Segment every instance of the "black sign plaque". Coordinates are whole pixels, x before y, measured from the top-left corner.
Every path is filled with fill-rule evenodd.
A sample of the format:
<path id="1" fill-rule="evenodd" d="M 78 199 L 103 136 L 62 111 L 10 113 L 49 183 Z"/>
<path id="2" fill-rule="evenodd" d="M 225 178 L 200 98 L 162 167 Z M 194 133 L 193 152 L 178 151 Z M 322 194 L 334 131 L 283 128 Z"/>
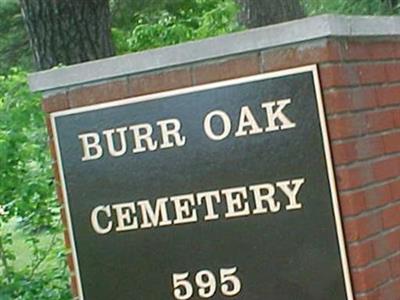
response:
<path id="1" fill-rule="evenodd" d="M 243 299 L 250 300 L 353 300 L 323 107 L 316 65 L 299 68 L 214 83 L 53 113 L 51 117 L 61 178 L 80 299 L 91 300 Z"/>

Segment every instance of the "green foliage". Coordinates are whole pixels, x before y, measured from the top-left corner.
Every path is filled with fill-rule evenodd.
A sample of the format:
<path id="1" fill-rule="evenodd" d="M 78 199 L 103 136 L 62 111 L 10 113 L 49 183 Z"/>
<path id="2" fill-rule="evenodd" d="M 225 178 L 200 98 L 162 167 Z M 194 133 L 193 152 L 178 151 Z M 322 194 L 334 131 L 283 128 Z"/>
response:
<path id="1" fill-rule="evenodd" d="M 39 229 L 44 227 L 53 228 L 59 212 L 55 199 L 53 183 L 51 172 L 51 162 L 47 147 L 47 136 L 43 125 L 45 121 L 40 109 L 40 95 L 31 94 L 27 85 L 26 74 L 14 69 L 8 76 L 0 76 L 0 167 L 0 205 L 5 206 L 8 213 L 8 218 L 19 216 L 23 224 L 33 229 Z"/>
<path id="2" fill-rule="evenodd" d="M 17 66 L 28 70 L 32 68 L 32 56 L 29 44 L 28 36 L 25 30 L 20 10 L 19 4 L 17 0 L 0 0 L 0 74 L 6 74 L 12 66 Z"/>
<path id="3" fill-rule="evenodd" d="M 22 299 L 26 300 L 35 299 L 70 299 L 70 294 L 67 282 L 68 278 L 65 263 L 65 256 L 62 241 L 59 237 L 60 227 L 60 211 L 55 197 L 53 181 L 51 174 L 51 160 L 47 148 L 47 139 L 44 127 L 44 118 L 40 108 L 40 95 L 31 94 L 27 85 L 26 73 L 14 68 L 8 75 L 0 76 L 0 204 L 7 213 L 0 216 L 0 299 Z M 13 230 L 27 233 L 26 247 L 31 248 L 32 256 L 30 263 L 17 270 L 12 262 L 18 258 L 13 248 L 13 242 L 14 234 L 5 228 L 11 220 L 18 220 L 18 227 Z M 50 245 L 44 247 L 36 237 L 38 231 L 52 237 Z M 53 262 L 45 268 L 40 268 L 49 260 Z"/>
<path id="4" fill-rule="evenodd" d="M 237 8 L 236 2 L 232 0 L 175 0 L 162 3 L 156 8 L 142 10 L 134 14 L 131 21 L 130 28 L 113 28 L 113 35 L 115 43 L 119 53 L 137 51 L 169 45 L 214 36 L 239 30 L 240 28 L 236 20 Z"/>
<path id="5" fill-rule="evenodd" d="M 303 3 L 309 15 L 315 15 L 327 13 L 343 14 L 352 15 L 388 15 L 395 14 L 399 12 L 399 6 L 392 7 L 391 0 L 303 0 Z"/>
<path id="6" fill-rule="evenodd" d="M 71 300 L 70 289 L 68 283 L 68 274 L 65 263 L 66 260 L 64 252 L 64 246 L 62 238 L 57 234 L 47 232 L 43 233 L 52 237 L 48 245 L 43 246 L 37 238 L 32 236 L 26 238 L 25 242 L 31 250 L 32 254 L 29 264 L 20 269 L 10 267 L 3 277 L 0 277 L 0 299 L 5 300 L 34 300 L 38 299 L 55 300 Z"/>

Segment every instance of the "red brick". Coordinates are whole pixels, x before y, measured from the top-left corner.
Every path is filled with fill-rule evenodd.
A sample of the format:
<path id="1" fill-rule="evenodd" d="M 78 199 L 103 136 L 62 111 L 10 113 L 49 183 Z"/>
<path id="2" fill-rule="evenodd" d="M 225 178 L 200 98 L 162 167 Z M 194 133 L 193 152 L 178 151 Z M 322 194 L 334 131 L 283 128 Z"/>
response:
<path id="1" fill-rule="evenodd" d="M 86 86 L 81 87 L 72 89 L 68 92 L 68 97 L 71 107 L 79 107 L 89 105 L 121 99 L 128 97 L 127 79 L 121 79 L 99 84 Z"/>
<path id="2" fill-rule="evenodd" d="M 325 40 L 322 44 L 319 42 L 315 45 L 309 43 L 305 45 L 298 45 L 291 47 L 267 50 L 262 53 L 263 71 L 271 71 L 298 66 L 323 62 L 332 62 L 341 60 L 341 46 L 340 42 L 333 40 Z"/>
<path id="3" fill-rule="evenodd" d="M 390 207 L 389 207 L 382 211 L 382 213 L 383 227 L 387 229 L 387 228 L 391 228 L 400 225 L 400 202 Z"/>
<path id="4" fill-rule="evenodd" d="M 74 269 L 73 257 L 71 253 L 67 254 L 67 265 L 71 273 L 72 272 L 73 272 L 75 268 Z"/>
<path id="5" fill-rule="evenodd" d="M 336 172 L 338 181 L 338 186 L 339 190 L 343 191 L 345 190 L 357 188 L 372 182 L 374 181 L 374 177 L 371 166 L 368 163 L 358 166 L 340 169 Z"/>
<path id="6" fill-rule="evenodd" d="M 379 212 L 375 212 L 365 216 L 356 217 L 349 219 L 345 220 L 344 224 L 346 240 L 351 242 L 354 241 L 360 241 L 366 238 L 379 232 L 382 228 L 382 223 L 381 216 Z"/>
<path id="7" fill-rule="evenodd" d="M 63 234 L 64 236 L 64 242 L 67 249 L 71 249 L 71 244 L 68 232 L 67 230 L 64 230 Z M 67 226 L 66 222 L 64 222 L 63 220 L 64 228 L 68 227 Z"/>
<path id="8" fill-rule="evenodd" d="M 396 229 L 391 229 L 389 233 L 385 235 L 390 249 L 395 249 L 396 251 L 400 251 L 400 229 L 398 228 Z"/>
<path id="9" fill-rule="evenodd" d="M 60 177 L 59 168 L 58 170 L 58 165 L 55 160 L 54 160 L 52 164 L 52 168 L 55 182 L 58 184 L 61 182 Z"/>
<path id="10" fill-rule="evenodd" d="M 390 265 L 392 278 L 395 278 L 400 277 L 400 252 L 399 254 L 391 258 L 389 262 L 390 262 Z M 400 242 L 399 243 L 400 245 Z"/>
<path id="11" fill-rule="evenodd" d="M 67 221 L 66 212 L 64 207 L 61 207 L 60 211 L 61 217 L 61 221 L 62 219 L 63 224 L 65 224 L 67 228 L 68 223 Z"/>
<path id="12" fill-rule="evenodd" d="M 353 88 L 352 87 L 351 92 L 353 103 L 353 110 L 359 110 L 375 108 L 377 105 L 377 100 L 376 89 L 377 88 L 373 87 L 362 86 L 362 87 L 357 88 Z"/>
<path id="13" fill-rule="evenodd" d="M 372 45 L 366 41 L 346 41 L 345 46 L 344 44 L 343 57 L 347 60 L 367 60 L 373 58 L 371 57 L 370 48 L 368 48 Z"/>
<path id="14" fill-rule="evenodd" d="M 400 128 L 400 108 L 396 109 L 393 109 L 392 111 L 394 124 L 394 128 Z"/>
<path id="15" fill-rule="evenodd" d="M 388 78 L 387 72 L 389 67 L 385 66 L 387 64 L 377 63 L 349 64 L 345 64 L 336 64 L 321 66 L 320 69 L 321 79 L 321 83 L 323 88 L 343 87 L 364 84 L 372 84 L 383 83 L 387 82 Z"/>
<path id="16" fill-rule="evenodd" d="M 375 60 L 392 59 L 400 57 L 400 51 L 395 51 L 399 43 L 395 41 L 385 41 L 363 40 L 350 40 L 346 42 L 343 53 L 343 57 L 347 60 L 359 61 L 362 60 Z"/>
<path id="17" fill-rule="evenodd" d="M 374 258 L 372 243 L 371 241 L 368 241 L 357 244 L 354 244 L 348 247 L 348 251 L 349 259 L 351 267 L 361 267 L 366 265 L 371 262 Z"/>
<path id="18" fill-rule="evenodd" d="M 324 102 L 327 114 L 331 114 L 336 113 L 350 111 L 353 109 L 352 95 L 351 94 L 348 90 L 323 90 L 324 98 Z"/>
<path id="19" fill-rule="evenodd" d="M 69 104 L 68 100 L 67 95 L 65 92 L 62 92 L 46 97 L 42 100 L 42 110 L 48 113 L 54 112 L 67 109 L 69 108 Z"/>
<path id="20" fill-rule="evenodd" d="M 374 137 L 361 138 L 356 140 L 355 144 L 356 156 L 359 160 L 371 158 L 384 154 L 385 152 L 383 141 L 381 136 L 372 136 Z"/>
<path id="21" fill-rule="evenodd" d="M 392 196 L 390 188 L 391 187 L 387 184 L 383 185 L 370 188 L 364 191 L 364 198 L 365 204 L 367 209 L 370 209 L 382 206 L 392 201 Z"/>
<path id="22" fill-rule="evenodd" d="M 328 118 L 328 127 L 329 133 L 331 140 L 337 140 L 360 135 L 365 133 L 367 120 L 364 114 L 356 114 L 349 116 L 341 116 L 332 118 Z"/>
<path id="23" fill-rule="evenodd" d="M 298 50 L 298 55 L 299 59 L 303 62 L 303 64 L 307 63 L 324 62 L 333 62 L 342 60 L 342 45 L 341 41 L 329 39 L 330 40 L 326 40 L 326 44 L 322 46 L 318 47 L 314 47 L 310 49 L 309 47 L 300 47 Z"/>
<path id="24" fill-rule="evenodd" d="M 328 118 L 328 127 L 331 140 L 335 140 L 359 136 L 368 133 L 373 133 L 395 128 L 396 126 L 393 116 L 394 113 L 397 113 L 397 109 L 388 109 L 384 110 L 381 110 L 365 112 L 361 112 L 355 113 L 351 115 L 339 116 Z M 399 126 L 400 124 L 400 111 L 399 113 Z"/>
<path id="25" fill-rule="evenodd" d="M 400 87 L 399 85 L 395 85 L 393 86 L 385 86 L 377 87 L 376 89 L 376 93 L 379 105 L 383 107 L 384 106 L 392 105 L 396 104 L 400 104 Z"/>
<path id="26" fill-rule="evenodd" d="M 384 83 L 387 81 L 386 70 L 386 64 L 377 63 L 375 64 L 365 64 L 359 65 L 356 67 L 357 73 L 358 71 L 359 79 L 361 84 Z"/>
<path id="27" fill-rule="evenodd" d="M 191 72 L 189 68 L 183 68 L 155 73 L 151 73 L 143 75 L 136 75 L 128 78 L 128 90 L 129 96 L 135 96 L 165 91 L 175 89 L 187 87 L 191 86 L 192 84 Z"/>
<path id="28" fill-rule="evenodd" d="M 265 51 L 261 53 L 262 69 L 264 71 L 273 71 L 293 67 L 298 66 L 302 64 L 302 62 L 298 60 L 295 47 L 288 48 L 278 49 L 273 49 Z"/>
<path id="29" fill-rule="evenodd" d="M 357 155 L 355 142 L 351 141 L 352 142 L 348 142 L 338 143 L 332 144 L 332 153 L 335 165 L 337 166 L 343 164 L 344 164 L 355 161 L 357 159 Z"/>
<path id="30" fill-rule="evenodd" d="M 382 41 L 380 42 L 368 43 L 367 47 L 368 47 L 369 50 L 371 55 L 370 57 L 375 60 L 390 59 L 398 58 L 395 48 L 396 42 L 390 41 Z"/>
<path id="31" fill-rule="evenodd" d="M 393 40 L 394 54 L 395 52 L 396 58 L 400 57 L 400 42 L 397 38 L 396 40 Z"/>
<path id="32" fill-rule="evenodd" d="M 391 282 L 383 288 L 382 288 L 381 292 L 382 298 L 380 299 L 385 300 L 391 299 L 396 300 L 400 300 L 400 280 L 397 279 Z"/>
<path id="33" fill-rule="evenodd" d="M 244 56 L 222 60 L 223 61 L 218 61 L 201 64 L 193 68 L 192 73 L 193 71 L 194 84 L 200 84 L 207 83 L 222 80 L 236 78 L 238 77 L 256 74 L 260 72 L 259 55 L 256 53 Z"/>
<path id="34" fill-rule="evenodd" d="M 343 216 L 351 216 L 359 214 L 366 209 L 365 199 L 364 198 L 364 192 L 362 191 L 357 191 L 359 192 L 354 192 L 348 193 L 344 195 L 340 195 L 339 199 L 340 201 L 341 212 Z"/>
<path id="35" fill-rule="evenodd" d="M 393 280 L 395 281 L 390 281 L 386 282 L 379 287 L 375 289 L 362 294 L 363 295 L 357 295 L 357 300 L 400 300 L 400 280 Z"/>
<path id="36" fill-rule="evenodd" d="M 337 90 L 332 90 L 324 91 L 324 100 L 327 111 L 328 114 L 361 110 L 369 109 L 377 107 L 375 87 L 363 87 L 361 88 L 349 88 Z"/>
<path id="37" fill-rule="evenodd" d="M 360 84 L 360 78 L 357 67 L 351 65 L 345 64 L 334 64 L 330 65 L 320 66 L 320 71 L 321 85 L 323 89 L 335 87 L 340 87 L 347 86 L 356 85 Z"/>
<path id="38" fill-rule="evenodd" d="M 400 175 L 400 161 L 399 157 L 389 157 L 391 158 L 386 158 L 375 162 L 373 165 L 373 169 L 374 177 L 376 181 L 382 181 L 386 179 L 392 178 Z"/>
<path id="39" fill-rule="evenodd" d="M 366 114 L 366 122 L 367 120 L 366 126 L 367 124 L 366 132 L 372 133 L 373 132 L 377 132 L 385 130 L 394 128 L 394 123 L 392 110 L 387 110 L 383 111 L 377 111 L 371 112 Z"/>
<path id="40" fill-rule="evenodd" d="M 392 231 L 380 236 L 372 241 L 373 249 L 373 251 L 375 259 L 381 259 L 396 252 L 400 250 L 399 245 L 400 245 L 399 240 L 400 236 L 399 232 L 394 232 Z"/>
<path id="41" fill-rule="evenodd" d="M 53 138 L 49 138 L 48 141 L 48 145 L 50 153 L 51 156 L 54 161 L 55 161 L 57 157 L 56 152 L 56 147 L 55 142 Z"/>
<path id="42" fill-rule="evenodd" d="M 74 275 L 72 276 L 71 277 L 71 288 L 73 296 L 76 297 L 78 296 L 78 286 L 77 279 L 75 275 Z"/>
<path id="43" fill-rule="evenodd" d="M 390 183 L 390 187 L 393 200 L 397 201 L 400 200 L 400 179 L 398 179 Z"/>
<path id="44" fill-rule="evenodd" d="M 380 263 L 366 268 L 360 271 L 354 271 L 352 274 L 354 289 L 357 292 L 364 292 L 375 288 L 387 281 L 390 277 L 390 267 L 388 261 L 384 261 Z"/>
<path id="45" fill-rule="evenodd" d="M 387 76 L 387 81 L 389 82 L 393 82 L 400 81 L 400 63 L 389 62 L 391 63 L 385 63 L 385 69 Z"/>
<path id="46" fill-rule="evenodd" d="M 396 280 L 390 282 L 379 288 L 379 298 L 377 298 L 375 299 L 382 300 L 400 300 L 400 280 Z"/>
<path id="47" fill-rule="evenodd" d="M 380 298 L 380 291 L 377 289 L 370 291 L 366 293 L 365 292 L 356 296 L 354 299 L 359 300 L 385 300 Z"/>
<path id="48" fill-rule="evenodd" d="M 46 127 L 48 136 L 50 139 L 53 138 L 53 129 L 52 127 L 50 115 L 46 114 L 45 119 Z"/>
<path id="49" fill-rule="evenodd" d="M 385 151 L 385 152 L 389 154 L 389 153 L 400 152 L 400 132 L 392 132 L 382 135 Z"/>
<path id="50" fill-rule="evenodd" d="M 57 199 L 59 203 L 59 204 L 63 205 L 64 203 L 64 199 L 62 191 L 62 188 L 60 184 L 55 184 L 56 188 L 56 191 Z"/>

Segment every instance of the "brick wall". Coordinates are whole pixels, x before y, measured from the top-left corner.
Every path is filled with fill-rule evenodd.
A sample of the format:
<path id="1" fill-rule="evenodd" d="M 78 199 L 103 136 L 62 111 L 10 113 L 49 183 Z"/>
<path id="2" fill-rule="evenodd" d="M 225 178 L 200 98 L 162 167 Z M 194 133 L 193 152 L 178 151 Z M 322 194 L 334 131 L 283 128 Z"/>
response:
<path id="1" fill-rule="evenodd" d="M 389 38 L 325 38 L 299 44 L 252 52 L 222 59 L 194 63 L 173 68 L 118 78 L 90 85 L 70 87 L 44 94 L 43 108 L 46 113 L 103 102 L 238 77 L 310 64 L 318 63 L 326 111 L 342 212 L 355 296 L 359 300 L 400 300 L 400 39 Z M 52 153 L 54 158 L 54 148 L 50 126 L 48 126 Z M 76 278 L 72 275 L 72 287 L 76 295 Z M 61 204 L 62 200 L 59 183 L 57 189 Z M 69 256 L 69 265 L 73 273 L 72 260 Z M 65 234 L 66 244 L 70 245 L 67 234 Z M 54 162 L 57 183 L 57 167 Z"/>
<path id="2" fill-rule="evenodd" d="M 325 101 L 328 113 L 328 120 L 341 204 L 350 261 L 352 270 L 353 284 L 357 299 L 400 299 L 400 88 L 400 41 L 383 40 L 379 41 L 357 40 L 343 41 L 337 45 L 340 53 L 340 60 L 321 64 L 320 69 Z"/>

